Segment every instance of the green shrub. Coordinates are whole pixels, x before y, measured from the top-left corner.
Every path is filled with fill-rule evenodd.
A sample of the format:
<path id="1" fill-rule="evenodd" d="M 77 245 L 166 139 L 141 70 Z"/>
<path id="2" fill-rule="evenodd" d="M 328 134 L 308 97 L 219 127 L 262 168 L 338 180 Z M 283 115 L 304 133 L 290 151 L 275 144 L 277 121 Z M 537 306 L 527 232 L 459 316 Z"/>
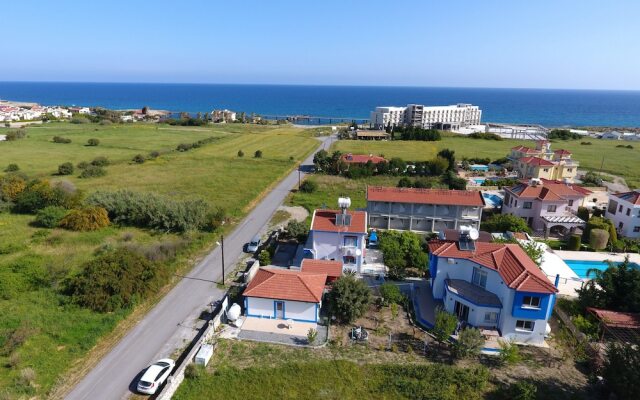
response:
<path id="1" fill-rule="evenodd" d="M 260 265 L 264 266 L 272 264 L 271 263 L 271 257 L 270 253 L 266 250 L 261 250 L 258 256 L 258 260 L 260 264 Z"/>
<path id="2" fill-rule="evenodd" d="M 317 183 L 315 181 L 307 179 L 302 183 L 299 190 L 305 193 L 312 193 L 316 191 L 318 187 Z"/>
<path id="3" fill-rule="evenodd" d="M 505 400 L 536 400 L 537 387 L 533 384 L 525 381 L 519 381 L 509 385 L 504 391 L 502 395 Z"/>
<path id="4" fill-rule="evenodd" d="M 93 138 L 87 140 L 87 146 L 98 146 L 100 142 L 99 139 Z"/>
<path id="5" fill-rule="evenodd" d="M 98 156 L 100 157 L 96 157 L 95 159 L 91 161 L 91 165 L 101 167 L 107 166 L 111 163 L 109 161 L 106 157 L 102 156 Z"/>
<path id="6" fill-rule="evenodd" d="M 79 177 L 84 179 L 88 178 L 101 177 L 106 175 L 106 171 L 103 167 L 92 165 L 90 165 L 85 168 L 82 171 Z"/>
<path id="7" fill-rule="evenodd" d="M 587 222 L 589 221 L 590 215 L 589 209 L 585 207 L 578 207 L 577 213 L 577 217 L 578 217 L 584 221 Z"/>
<path id="8" fill-rule="evenodd" d="M 193 147 L 193 145 L 189 143 L 182 143 L 177 146 L 176 150 L 180 152 L 184 152 L 192 149 Z"/>
<path id="9" fill-rule="evenodd" d="M 581 246 L 581 236 L 579 235 L 574 234 L 572 235 L 571 235 L 568 241 L 568 250 L 573 251 L 579 251 Z"/>
<path id="10" fill-rule="evenodd" d="M 316 329 L 310 328 L 307 333 L 307 341 L 309 345 L 313 345 L 317 339 L 317 337 L 318 333 Z"/>
<path id="11" fill-rule="evenodd" d="M 199 379 L 201 376 L 203 372 L 203 368 L 201 366 L 194 364 L 196 363 L 191 363 L 185 368 L 185 372 L 184 374 L 186 379 L 190 379 L 192 380 Z"/>
<path id="12" fill-rule="evenodd" d="M 161 154 L 157 151 L 153 151 L 149 153 L 149 158 L 154 159 L 158 158 L 160 155 Z"/>
<path id="13" fill-rule="evenodd" d="M 73 124 L 86 124 L 90 123 L 90 120 L 87 118 L 86 117 L 74 116 L 71 120 L 70 122 Z"/>
<path id="14" fill-rule="evenodd" d="M 26 136 L 26 130 L 21 128 L 21 129 L 7 131 L 6 136 L 6 140 L 9 141 L 13 141 L 27 137 Z"/>
<path id="15" fill-rule="evenodd" d="M 607 243 L 609 240 L 609 232 L 602 229 L 592 229 L 590 232 L 590 245 L 593 249 L 597 250 L 601 250 L 606 248 Z"/>
<path id="16" fill-rule="evenodd" d="M 461 358 L 465 358 L 477 356 L 479 355 L 484 345 L 485 341 L 479 329 L 473 328 L 464 328 L 459 334 L 454 346 L 456 357 Z"/>
<path id="17" fill-rule="evenodd" d="M 404 300 L 404 296 L 401 292 L 398 286 L 390 283 L 384 283 L 378 287 L 379 293 L 382 299 L 382 304 L 386 306 L 392 304 L 402 304 Z"/>
<path id="18" fill-rule="evenodd" d="M 256 150 L 254 154 L 254 158 L 262 158 L 263 154 L 262 150 Z"/>
<path id="19" fill-rule="evenodd" d="M 65 208 L 57 206 L 48 206 L 38 211 L 36 215 L 35 224 L 38 226 L 46 228 L 54 228 L 58 226 L 61 220 L 65 217 L 68 212 Z"/>
<path id="20" fill-rule="evenodd" d="M 52 188 L 48 181 L 34 180 L 29 182 L 26 186 L 15 198 L 15 204 L 14 211 L 21 213 L 34 213 L 39 210 L 48 206 L 58 206 L 66 208 L 71 208 L 77 206 L 80 202 L 80 197 L 78 193 L 68 193 L 60 186 Z"/>
<path id="21" fill-rule="evenodd" d="M 81 162 L 77 164 L 77 168 L 82 170 L 83 169 L 87 168 L 90 164 L 88 162 L 84 161 Z"/>
<path id="22" fill-rule="evenodd" d="M 13 162 L 6 167 L 5 172 L 16 172 L 20 170 L 19 166 Z"/>
<path id="23" fill-rule="evenodd" d="M 18 175 L 14 174 L 10 174 L 0 178 L 0 200 L 6 202 L 10 202 L 14 201 L 19 194 L 27 188 L 27 183 L 24 178 Z"/>
<path id="24" fill-rule="evenodd" d="M 166 268 L 155 265 L 142 256 L 124 248 L 121 248 L 100 256 L 84 265 L 79 274 L 71 278 L 67 290 L 74 303 L 98 312 L 111 312 L 130 307 L 158 290 L 167 281 L 168 275 Z"/>
<path id="25" fill-rule="evenodd" d="M 519 349 L 515 343 L 511 341 L 507 341 L 499 340 L 498 342 L 500 347 L 499 354 L 500 359 L 502 363 L 511 365 L 517 363 L 521 360 L 521 356 L 519 350 Z"/>
<path id="26" fill-rule="evenodd" d="M 301 242 L 305 239 L 309 231 L 305 223 L 292 219 L 288 223 L 285 229 L 286 235 L 289 238 L 295 239 Z"/>
<path id="27" fill-rule="evenodd" d="M 71 143 L 71 139 L 66 138 L 58 136 L 54 136 L 53 138 L 53 142 L 56 143 L 66 144 Z"/>
<path id="28" fill-rule="evenodd" d="M 417 268 L 424 271 L 427 267 L 428 261 L 428 256 L 422 244 L 422 240 L 416 233 L 409 232 L 385 231 L 379 233 L 379 247 L 383 254 L 386 266 L 388 267 L 388 277 L 393 280 L 401 280 L 405 278 L 409 268 Z"/>
<path id="29" fill-rule="evenodd" d="M 531 233 L 532 231 L 523 218 L 512 214 L 494 214 L 485 221 L 481 223 L 481 227 L 484 231 L 503 233 L 508 231 L 511 232 L 522 232 Z"/>
<path id="30" fill-rule="evenodd" d="M 339 322 L 345 323 L 349 323 L 364 315 L 371 302 L 371 291 L 364 281 L 357 279 L 351 275 L 343 275 L 335 281 L 329 294 L 329 305 L 332 315 L 336 317 Z"/>
<path id="31" fill-rule="evenodd" d="M 457 326 L 458 320 L 454 315 L 449 313 L 441 307 L 436 308 L 435 322 L 434 326 L 431 330 L 432 333 L 439 342 L 443 343 L 448 341 L 450 337 L 454 332 Z"/>
<path id="32" fill-rule="evenodd" d="M 59 165 L 58 168 L 58 175 L 69 175 L 73 174 L 74 170 L 74 168 L 73 164 L 69 162 L 65 162 L 65 163 Z"/>
<path id="33" fill-rule="evenodd" d="M 137 155 L 133 157 L 132 161 L 136 163 L 141 164 L 145 162 L 146 161 L 145 157 L 141 154 L 137 154 Z"/>
<path id="34" fill-rule="evenodd" d="M 110 221 L 109 220 L 107 211 L 104 208 L 93 206 L 83 208 L 70 211 L 59 223 L 60 227 L 74 231 L 91 231 L 100 229 L 109 225 Z"/>
<path id="35" fill-rule="evenodd" d="M 241 158 L 244 157 L 245 153 L 241 150 L 238 150 L 237 155 L 237 156 Z"/>

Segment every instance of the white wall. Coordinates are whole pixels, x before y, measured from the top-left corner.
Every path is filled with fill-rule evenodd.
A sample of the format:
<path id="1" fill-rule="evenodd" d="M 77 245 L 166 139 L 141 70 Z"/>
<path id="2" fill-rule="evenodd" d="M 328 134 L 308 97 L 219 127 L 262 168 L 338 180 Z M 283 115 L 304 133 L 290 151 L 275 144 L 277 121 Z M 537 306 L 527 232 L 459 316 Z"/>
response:
<path id="1" fill-rule="evenodd" d="M 274 300 L 270 299 L 251 297 L 246 297 L 246 314 L 248 315 L 261 317 L 268 318 L 274 318 Z"/>
<path id="2" fill-rule="evenodd" d="M 313 243 L 312 243 L 316 259 L 333 259 L 343 261 L 343 253 L 340 248 L 343 244 L 344 240 L 344 236 L 358 236 L 358 247 L 361 251 L 362 256 L 356 256 L 356 265 L 350 268 L 357 268 L 359 273 L 362 265 L 362 258 L 365 252 L 366 242 L 364 234 L 350 233 L 327 232 L 319 231 L 313 231 L 312 235 Z"/>
<path id="3" fill-rule="evenodd" d="M 285 302 L 284 309 L 284 319 L 289 319 L 309 321 L 317 321 L 319 316 L 316 312 L 316 303 L 298 302 L 299 301 L 282 300 Z M 274 303 L 280 300 L 251 297 L 246 297 L 246 314 L 248 315 L 266 318 L 274 318 Z M 321 302 L 317 307 L 318 313 L 321 306 Z"/>

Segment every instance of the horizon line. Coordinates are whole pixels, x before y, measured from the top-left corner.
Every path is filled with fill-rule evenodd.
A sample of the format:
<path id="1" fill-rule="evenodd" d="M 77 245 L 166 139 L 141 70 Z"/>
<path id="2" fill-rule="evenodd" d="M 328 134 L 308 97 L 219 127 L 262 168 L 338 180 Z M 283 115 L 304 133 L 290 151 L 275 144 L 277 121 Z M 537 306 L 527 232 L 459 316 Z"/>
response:
<path id="1" fill-rule="evenodd" d="M 583 88 L 556 88 L 534 87 L 502 87 L 480 86 L 449 86 L 427 85 L 422 86 L 386 84 L 375 85 L 369 84 L 319 84 L 297 83 L 233 83 L 211 82 L 155 82 L 113 81 L 68 81 L 62 80 L 58 81 L 41 80 L 20 80 L 10 81 L 0 80 L 2 84 L 38 83 L 45 84 L 97 84 L 150 85 L 192 85 L 215 86 L 278 86 L 307 87 L 343 87 L 366 88 L 404 88 L 427 89 L 431 88 L 436 89 L 480 89 L 503 90 L 529 90 L 552 91 L 590 91 L 613 92 L 640 92 L 640 89 L 605 89 Z"/>

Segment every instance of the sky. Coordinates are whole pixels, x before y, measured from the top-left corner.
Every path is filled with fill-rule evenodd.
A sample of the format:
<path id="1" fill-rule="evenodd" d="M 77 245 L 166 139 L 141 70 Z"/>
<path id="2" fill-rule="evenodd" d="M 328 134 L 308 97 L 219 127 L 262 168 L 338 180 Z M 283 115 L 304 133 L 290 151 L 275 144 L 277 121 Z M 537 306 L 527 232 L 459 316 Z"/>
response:
<path id="1" fill-rule="evenodd" d="M 503 0 L 391 0 L 258 0 L 254 1 L 144 0 L 77 1 L 65 0 L 22 0 L 3 2 L 0 29 L 3 44 L 0 53 L 0 81 L 52 81 L 294 84 L 597 89 L 640 90 L 640 1 L 636 0 Z"/>

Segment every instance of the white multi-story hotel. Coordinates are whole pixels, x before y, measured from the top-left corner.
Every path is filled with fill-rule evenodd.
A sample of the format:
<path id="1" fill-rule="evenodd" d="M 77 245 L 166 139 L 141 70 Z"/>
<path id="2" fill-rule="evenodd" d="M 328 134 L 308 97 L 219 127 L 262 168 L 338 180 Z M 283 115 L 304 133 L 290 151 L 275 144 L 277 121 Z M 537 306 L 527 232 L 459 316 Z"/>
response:
<path id="1" fill-rule="evenodd" d="M 410 104 L 405 107 L 376 107 L 375 111 L 371 112 L 370 120 L 372 125 L 380 129 L 389 126 L 399 126 L 403 125 L 416 126 L 428 129 L 433 128 L 449 130 L 467 126 L 480 124 L 481 116 L 482 111 L 476 106 L 469 104 L 460 104 L 445 106 L 427 106 L 415 104 Z"/>

